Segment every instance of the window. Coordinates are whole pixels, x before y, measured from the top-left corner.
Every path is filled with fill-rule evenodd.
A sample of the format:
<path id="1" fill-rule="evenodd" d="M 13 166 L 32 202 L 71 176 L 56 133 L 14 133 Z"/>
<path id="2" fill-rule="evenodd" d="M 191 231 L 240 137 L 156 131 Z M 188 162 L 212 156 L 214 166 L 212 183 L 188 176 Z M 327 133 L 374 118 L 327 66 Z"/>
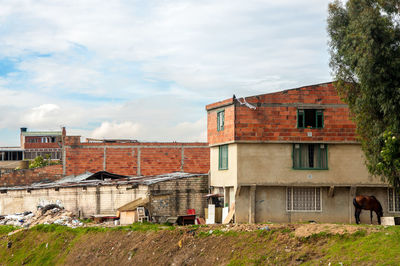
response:
<path id="1" fill-rule="evenodd" d="M 310 212 L 321 211 L 321 193 L 320 188 L 308 187 L 287 187 L 287 197 L 286 201 L 287 211 L 299 211 Z"/>
<path id="2" fill-rule="evenodd" d="M 228 145 L 223 145 L 219 146 L 219 170 L 224 170 L 228 169 Z"/>
<path id="3" fill-rule="evenodd" d="M 394 189 L 393 188 L 389 188 L 388 191 L 388 208 L 389 212 L 400 212 L 400 196 L 398 192 Z"/>
<path id="4" fill-rule="evenodd" d="M 328 169 L 327 146 L 326 144 L 293 144 L 293 169 Z"/>
<path id="5" fill-rule="evenodd" d="M 223 131 L 224 129 L 224 109 L 223 111 L 219 111 L 217 114 L 217 131 Z"/>
<path id="6" fill-rule="evenodd" d="M 298 109 L 297 123 L 297 127 L 300 128 L 323 128 L 323 112 L 322 110 L 312 109 Z"/>

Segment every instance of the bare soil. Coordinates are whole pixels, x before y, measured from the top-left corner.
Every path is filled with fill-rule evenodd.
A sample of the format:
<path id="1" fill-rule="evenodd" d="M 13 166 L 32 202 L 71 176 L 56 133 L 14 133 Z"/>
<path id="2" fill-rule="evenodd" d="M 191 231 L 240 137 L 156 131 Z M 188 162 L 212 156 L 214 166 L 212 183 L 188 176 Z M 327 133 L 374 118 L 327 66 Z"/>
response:
<path id="1" fill-rule="evenodd" d="M 267 224 L 245 225 L 241 224 L 235 225 L 231 224 L 226 226 L 216 225 L 196 228 L 190 227 L 178 227 L 174 230 L 162 230 L 157 232 L 151 231 L 146 232 L 130 231 L 94 232 L 83 235 L 74 244 L 67 257 L 65 263 L 71 265 L 110 265 L 115 264 L 124 265 L 224 265 L 237 261 L 243 262 L 243 258 L 250 258 L 249 264 L 298 264 L 308 261 L 317 259 L 323 255 L 321 249 L 327 240 L 323 238 L 317 238 L 311 241 L 301 241 L 303 239 L 323 232 L 329 234 L 352 234 L 360 230 L 366 231 L 368 233 L 379 230 L 377 227 L 363 227 L 352 225 L 324 224 Z"/>

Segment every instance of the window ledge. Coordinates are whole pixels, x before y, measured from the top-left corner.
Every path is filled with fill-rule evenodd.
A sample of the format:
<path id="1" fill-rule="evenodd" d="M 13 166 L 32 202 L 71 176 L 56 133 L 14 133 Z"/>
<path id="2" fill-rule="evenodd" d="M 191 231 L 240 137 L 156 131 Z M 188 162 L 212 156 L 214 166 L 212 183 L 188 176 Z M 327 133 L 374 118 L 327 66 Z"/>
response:
<path id="1" fill-rule="evenodd" d="M 293 170 L 329 170 L 329 168 L 298 168 L 292 167 Z"/>
<path id="2" fill-rule="evenodd" d="M 291 212 L 295 212 L 310 213 L 320 213 L 323 211 L 321 210 L 286 210 L 286 212 L 293 213 Z"/>

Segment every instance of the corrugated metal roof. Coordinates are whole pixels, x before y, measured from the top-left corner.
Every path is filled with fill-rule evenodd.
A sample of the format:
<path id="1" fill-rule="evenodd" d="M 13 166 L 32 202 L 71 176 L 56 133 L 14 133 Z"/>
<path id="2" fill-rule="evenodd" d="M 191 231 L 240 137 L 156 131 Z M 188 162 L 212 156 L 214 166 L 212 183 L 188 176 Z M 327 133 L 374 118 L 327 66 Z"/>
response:
<path id="1" fill-rule="evenodd" d="M 76 176 L 70 175 L 72 176 L 68 176 L 54 182 L 55 183 L 57 184 L 72 183 L 80 182 L 87 179 L 89 177 L 93 175 L 94 174 L 90 172 L 86 172 L 86 173 Z"/>
<path id="2" fill-rule="evenodd" d="M 29 189 L 52 188 L 75 187 L 89 186 L 108 185 L 123 185 L 132 184 L 149 185 L 170 180 L 186 178 L 194 177 L 199 176 L 207 176 L 207 174 L 195 174 L 180 172 L 151 176 L 131 177 L 124 176 L 120 176 L 122 178 L 106 179 L 102 180 L 96 179 L 89 180 L 97 174 L 104 173 L 104 171 L 100 171 L 102 172 L 93 173 L 87 172 L 81 175 L 75 176 L 69 176 L 54 182 L 44 183 L 37 183 L 27 186 L 1 187 L 0 186 L 0 190 L 18 190 Z M 107 173 L 115 176 L 119 176 L 111 173 Z"/>

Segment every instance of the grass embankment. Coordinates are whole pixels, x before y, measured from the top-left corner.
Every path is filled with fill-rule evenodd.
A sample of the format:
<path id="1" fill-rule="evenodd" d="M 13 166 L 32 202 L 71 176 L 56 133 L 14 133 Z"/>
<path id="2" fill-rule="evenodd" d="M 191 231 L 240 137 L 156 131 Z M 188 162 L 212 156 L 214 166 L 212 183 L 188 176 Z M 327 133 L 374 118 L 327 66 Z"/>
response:
<path id="1" fill-rule="evenodd" d="M 394 227 L 383 228 L 377 225 L 372 233 L 370 226 L 356 226 L 359 230 L 353 234 L 332 234 L 328 232 L 322 232 L 305 237 L 295 237 L 294 227 L 282 227 L 268 231 L 261 230 L 251 231 L 230 231 L 223 227 L 218 228 L 201 226 L 177 227 L 148 224 L 135 224 L 131 226 L 109 228 L 93 227 L 71 229 L 66 227 L 53 225 L 39 225 L 27 230 L 23 230 L 10 236 L 6 235 L 17 228 L 6 226 L 0 226 L 0 265 L 30 264 L 37 265 L 72 264 L 76 265 L 121 264 L 181 264 L 198 264 L 202 265 L 227 264 L 231 265 L 272 264 L 354 264 L 400 264 L 400 227 Z"/>

